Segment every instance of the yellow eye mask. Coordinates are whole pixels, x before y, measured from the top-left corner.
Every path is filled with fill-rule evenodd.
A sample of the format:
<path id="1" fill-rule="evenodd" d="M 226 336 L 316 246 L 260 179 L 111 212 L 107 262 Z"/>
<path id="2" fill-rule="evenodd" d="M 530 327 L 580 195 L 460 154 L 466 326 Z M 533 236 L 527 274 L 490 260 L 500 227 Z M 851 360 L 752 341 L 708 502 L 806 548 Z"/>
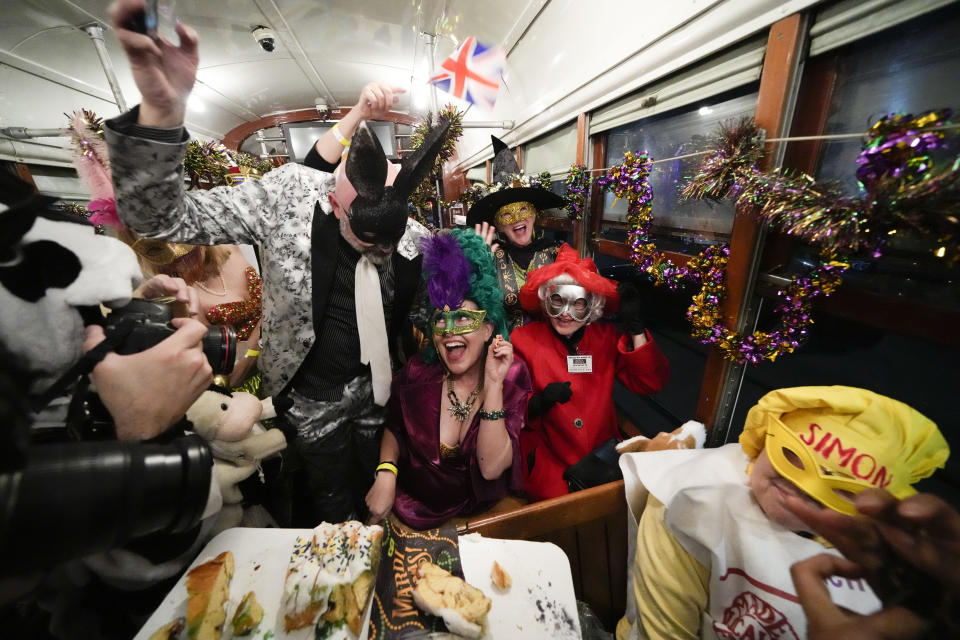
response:
<path id="1" fill-rule="evenodd" d="M 494 218 L 494 222 L 496 226 L 508 226 L 519 222 L 529 217 L 537 215 L 537 209 L 532 203 L 520 201 L 522 202 L 515 202 L 505 205 L 498 210 Z"/>
<path id="2" fill-rule="evenodd" d="M 774 426 L 767 432 L 766 449 L 769 460 L 776 471 L 822 504 L 837 511 L 855 516 L 856 510 L 851 501 L 854 495 L 871 487 L 888 488 L 894 480 L 894 471 L 877 461 L 872 455 L 853 446 L 844 446 L 841 440 L 833 434 L 816 432 L 813 428 L 808 434 L 798 434 L 782 426 Z M 814 442 L 813 449 L 807 443 L 808 435 Z M 810 427 L 820 427 L 814 423 Z"/>
<path id="3" fill-rule="evenodd" d="M 885 489 L 897 498 L 904 498 L 917 493 L 912 485 L 942 467 L 950 453 L 947 443 L 933 422 L 906 404 L 867 390 L 841 386 L 783 388 L 767 393 L 748 413 L 740 441 L 745 453 L 753 460 L 765 449 L 774 470 L 813 498 L 830 508 L 846 514 L 856 514 L 852 501 L 855 494 L 872 487 Z"/>

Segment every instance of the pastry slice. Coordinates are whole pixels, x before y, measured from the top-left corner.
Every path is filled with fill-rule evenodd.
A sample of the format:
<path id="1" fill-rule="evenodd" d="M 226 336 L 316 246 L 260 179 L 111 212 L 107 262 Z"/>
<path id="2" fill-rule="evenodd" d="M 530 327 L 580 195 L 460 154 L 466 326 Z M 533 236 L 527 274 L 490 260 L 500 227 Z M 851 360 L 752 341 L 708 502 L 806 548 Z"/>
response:
<path id="1" fill-rule="evenodd" d="M 148 640 L 177 640 L 179 637 L 185 626 L 185 619 L 181 617 L 166 624 L 152 634 Z"/>
<path id="2" fill-rule="evenodd" d="M 263 609 L 256 599 L 254 592 L 250 591 L 244 597 L 239 604 L 231 622 L 234 636 L 246 635 L 258 626 L 263 616 Z"/>
<path id="3" fill-rule="evenodd" d="M 495 561 L 491 571 L 491 579 L 493 583 L 499 590 L 504 591 L 509 590 L 512 585 L 512 580 L 510 575 Z"/>
<path id="4" fill-rule="evenodd" d="M 226 615 L 223 607 L 229 596 L 229 584 L 234 572 L 234 561 L 231 551 L 225 551 L 213 559 L 190 570 L 187 575 L 186 586 L 188 596 L 187 609 L 187 633 L 190 640 L 219 640 Z"/>
<path id="5" fill-rule="evenodd" d="M 327 598 L 331 588 L 322 581 L 320 560 L 318 556 L 314 536 L 305 538 L 298 537 L 292 551 L 284 584 L 284 590 L 281 602 L 281 611 L 284 617 L 284 627 L 287 632 L 313 625 L 321 614 L 327 609 Z"/>
<path id="6" fill-rule="evenodd" d="M 363 616 L 365 612 L 367 602 L 374 585 L 374 575 L 372 571 L 364 571 L 353 583 L 350 590 L 352 598 L 349 599 L 347 610 L 347 622 L 348 626 L 355 636 L 359 636 L 362 626 Z"/>
<path id="7" fill-rule="evenodd" d="M 427 613 L 441 617 L 450 632 L 469 638 L 480 638 L 485 634 L 486 616 L 491 606 L 491 600 L 480 590 L 432 563 L 428 562 L 420 565 L 418 572 L 418 580 L 413 592 L 413 598 L 418 607 Z"/>

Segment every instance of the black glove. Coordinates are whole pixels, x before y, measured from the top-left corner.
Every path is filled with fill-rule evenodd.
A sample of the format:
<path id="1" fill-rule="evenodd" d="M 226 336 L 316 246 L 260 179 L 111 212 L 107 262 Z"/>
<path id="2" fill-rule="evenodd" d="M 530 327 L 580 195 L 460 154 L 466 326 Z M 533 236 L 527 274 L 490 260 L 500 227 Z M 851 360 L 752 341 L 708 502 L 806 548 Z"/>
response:
<path id="1" fill-rule="evenodd" d="M 622 330 L 629 335 L 645 335 L 645 324 L 643 316 L 643 303 L 639 292 L 634 284 L 627 282 L 620 282 L 617 289 L 620 296 L 620 301 L 617 316 Z"/>
<path id="2" fill-rule="evenodd" d="M 547 384 L 542 392 L 531 395 L 528 406 L 528 417 L 533 418 L 538 417 L 550 409 L 554 404 L 559 403 L 563 404 L 569 401 L 572 395 L 571 384 L 570 380 L 563 382 L 554 382 Z"/>

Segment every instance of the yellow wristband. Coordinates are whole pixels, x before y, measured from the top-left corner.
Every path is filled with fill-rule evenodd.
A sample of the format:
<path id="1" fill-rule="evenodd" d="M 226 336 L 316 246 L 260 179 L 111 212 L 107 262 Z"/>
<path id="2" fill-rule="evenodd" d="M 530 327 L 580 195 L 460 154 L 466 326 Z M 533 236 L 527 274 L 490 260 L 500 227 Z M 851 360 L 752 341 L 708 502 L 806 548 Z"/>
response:
<path id="1" fill-rule="evenodd" d="M 248 357 L 252 358 L 257 357 L 261 354 L 259 350 L 252 349 L 248 349 L 246 352 L 246 357 Z"/>
<path id="2" fill-rule="evenodd" d="M 344 147 L 350 147 L 351 143 L 348 139 L 341 134 L 339 130 L 339 122 L 333 126 L 331 130 L 337 139 L 340 144 Z"/>
<path id="3" fill-rule="evenodd" d="M 383 470 L 391 471 L 396 477 L 398 474 L 398 468 L 394 463 L 385 461 L 380 463 L 376 468 L 376 472 L 378 473 Z"/>

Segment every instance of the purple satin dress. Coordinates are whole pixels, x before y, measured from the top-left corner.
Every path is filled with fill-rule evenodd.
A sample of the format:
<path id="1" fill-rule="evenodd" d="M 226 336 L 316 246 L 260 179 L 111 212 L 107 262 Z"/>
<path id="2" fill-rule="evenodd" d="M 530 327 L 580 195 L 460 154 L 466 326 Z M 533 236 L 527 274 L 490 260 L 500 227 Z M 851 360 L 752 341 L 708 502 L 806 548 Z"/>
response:
<path id="1" fill-rule="evenodd" d="M 505 423 L 513 448 L 513 464 L 496 480 L 484 480 L 477 459 L 477 443 L 480 418 L 475 414 L 469 430 L 461 443 L 459 456 L 442 458 L 440 452 L 439 426 L 444 370 L 442 363 L 425 364 L 418 354 L 393 379 L 387 426 L 399 442 L 398 477 L 394 511 L 403 522 L 416 529 L 426 529 L 438 526 L 450 518 L 476 512 L 494 504 L 512 490 L 517 492 L 522 488 L 523 474 L 519 435 L 525 421 L 526 406 L 531 384 L 527 366 L 518 359 L 513 362 L 503 383 L 504 408 L 507 412 Z"/>

